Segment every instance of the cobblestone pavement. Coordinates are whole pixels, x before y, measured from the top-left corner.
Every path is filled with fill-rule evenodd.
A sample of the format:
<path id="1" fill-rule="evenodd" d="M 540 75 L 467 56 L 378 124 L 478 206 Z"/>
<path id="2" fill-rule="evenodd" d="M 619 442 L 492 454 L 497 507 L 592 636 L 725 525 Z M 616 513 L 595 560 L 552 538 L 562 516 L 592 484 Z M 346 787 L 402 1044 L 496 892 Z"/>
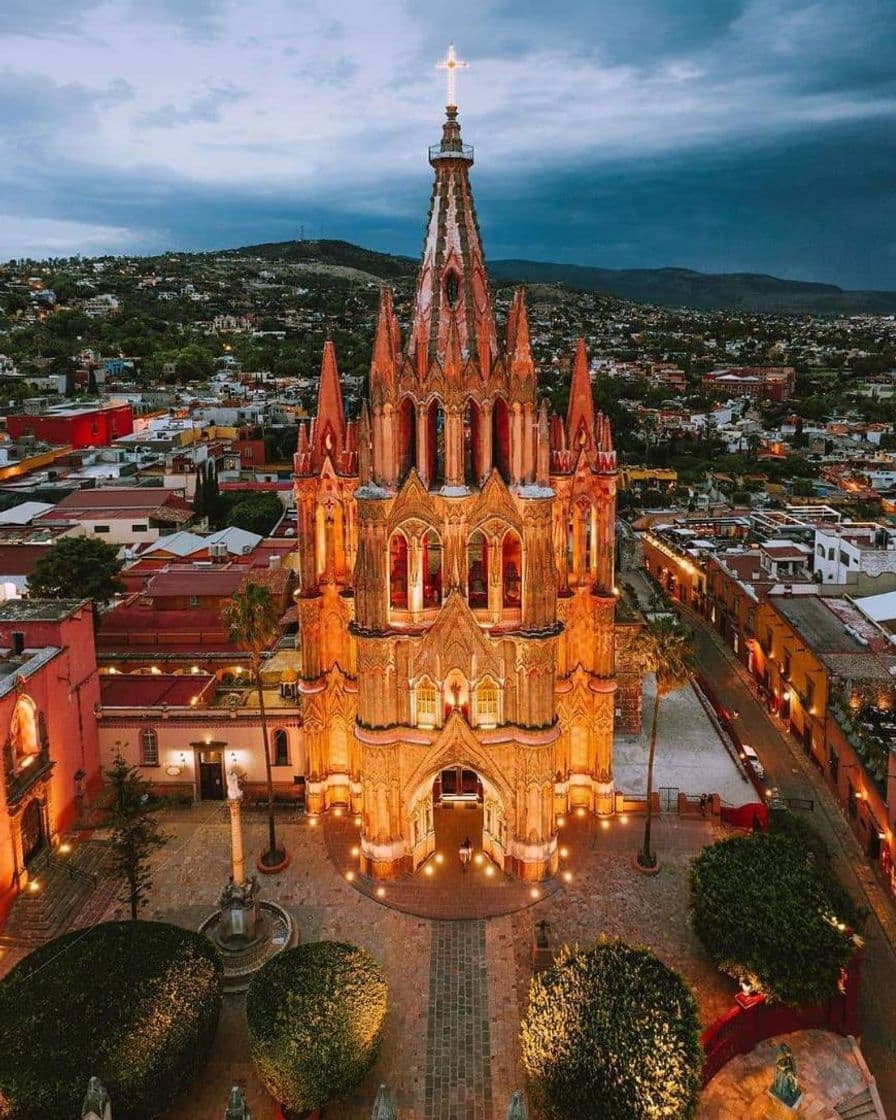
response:
<path id="1" fill-rule="evenodd" d="M 429 1015 L 427 1032 L 425 1120 L 492 1120 L 491 1053 L 485 921 L 480 920 L 438 921 L 433 923 L 429 981 Z"/>
<path id="2" fill-rule="evenodd" d="M 852 1097 L 866 1086 L 866 1078 L 849 1039 L 823 1031 L 804 1031 L 761 1042 L 750 1054 L 736 1057 L 718 1073 L 704 1092 L 696 1120 L 762 1120 L 767 1114 L 770 1102 L 768 1091 L 773 1079 L 778 1046 L 784 1040 L 793 1050 L 800 1087 L 804 1095 L 798 1116 L 811 1120 L 837 1120 L 836 1105 Z"/>

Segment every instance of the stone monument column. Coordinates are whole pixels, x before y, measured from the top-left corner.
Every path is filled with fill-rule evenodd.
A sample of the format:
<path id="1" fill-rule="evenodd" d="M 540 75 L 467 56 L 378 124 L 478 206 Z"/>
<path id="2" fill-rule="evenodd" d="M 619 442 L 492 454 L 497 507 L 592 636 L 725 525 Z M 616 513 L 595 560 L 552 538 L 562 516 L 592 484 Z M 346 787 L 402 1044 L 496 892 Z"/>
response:
<path id="1" fill-rule="evenodd" d="M 232 876 L 234 885 L 240 887 L 244 885 L 245 881 L 244 855 L 241 828 L 241 803 L 243 795 L 236 772 L 232 768 L 227 775 L 227 782 L 228 804 L 230 812 L 232 859 Z"/>

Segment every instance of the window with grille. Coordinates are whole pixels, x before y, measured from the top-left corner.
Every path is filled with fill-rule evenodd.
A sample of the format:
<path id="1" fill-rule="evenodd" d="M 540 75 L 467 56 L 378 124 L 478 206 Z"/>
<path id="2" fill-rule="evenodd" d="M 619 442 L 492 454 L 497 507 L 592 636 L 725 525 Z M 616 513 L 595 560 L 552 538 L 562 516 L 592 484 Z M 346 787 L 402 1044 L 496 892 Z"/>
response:
<path id="1" fill-rule="evenodd" d="M 156 766 L 159 764 L 158 741 L 156 731 L 149 729 L 141 730 L 140 737 L 140 764 L 143 766 Z"/>
<path id="2" fill-rule="evenodd" d="M 477 721 L 480 726 L 497 726 L 499 719 L 499 699 L 497 687 L 490 681 L 484 681 L 478 688 L 476 693 Z"/>
<path id="3" fill-rule="evenodd" d="M 287 731 L 284 729 L 276 729 L 273 734 L 272 739 L 272 765 L 277 766 L 288 766 L 290 763 L 289 752 L 289 740 Z"/>
<path id="4" fill-rule="evenodd" d="M 430 682 L 426 681 L 418 685 L 416 691 L 416 711 L 417 725 L 425 727 L 434 727 L 436 723 L 436 714 L 437 696 L 436 689 Z"/>

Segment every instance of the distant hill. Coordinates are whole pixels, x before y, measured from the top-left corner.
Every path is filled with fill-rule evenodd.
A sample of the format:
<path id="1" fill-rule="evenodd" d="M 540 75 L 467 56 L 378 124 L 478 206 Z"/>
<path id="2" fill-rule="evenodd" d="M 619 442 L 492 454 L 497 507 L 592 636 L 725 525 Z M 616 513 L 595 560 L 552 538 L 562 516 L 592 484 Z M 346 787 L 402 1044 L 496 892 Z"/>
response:
<path id="1" fill-rule="evenodd" d="M 489 273 L 495 279 L 564 284 L 574 288 L 608 293 L 626 299 L 660 305 L 688 307 L 702 309 L 725 309 L 777 313 L 896 313 L 896 292 L 878 291 L 846 291 L 834 285 L 785 280 L 766 275 L 746 273 L 706 274 L 691 270 L 674 268 L 618 270 L 524 260 L 499 260 L 489 262 Z"/>
<path id="2" fill-rule="evenodd" d="M 488 261 L 489 274 L 496 280 L 565 285 L 579 290 L 596 291 L 625 299 L 664 306 L 739 310 L 772 313 L 896 313 L 896 291 L 849 291 L 830 284 L 785 280 L 767 275 L 747 273 L 709 274 L 678 268 L 616 270 L 548 262 L 506 259 Z M 417 259 L 377 252 L 340 240 L 306 240 L 248 246 L 228 252 L 265 258 L 314 263 L 356 270 L 386 281 L 413 277 L 418 265 Z"/>

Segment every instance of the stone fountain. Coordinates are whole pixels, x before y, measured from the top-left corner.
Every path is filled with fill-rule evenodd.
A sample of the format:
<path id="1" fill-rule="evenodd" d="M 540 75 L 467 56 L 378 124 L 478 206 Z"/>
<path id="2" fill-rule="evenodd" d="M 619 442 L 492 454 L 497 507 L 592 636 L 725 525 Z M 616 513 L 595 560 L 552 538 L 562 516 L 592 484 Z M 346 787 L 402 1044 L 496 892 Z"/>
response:
<path id="1" fill-rule="evenodd" d="M 271 958 L 297 941 L 297 932 L 294 922 L 284 908 L 273 902 L 259 899 L 259 888 L 255 875 L 246 876 L 241 825 L 241 809 L 243 794 L 237 772 L 231 768 L 226 777 L 231 829 L 232 871 L 219 900 L 219 908 L 201 924 L 200 931 L 213 942 L 221 954 L 224 965 L 224 991 L 229 992 L 245 991 L 254 974 Z"/>

